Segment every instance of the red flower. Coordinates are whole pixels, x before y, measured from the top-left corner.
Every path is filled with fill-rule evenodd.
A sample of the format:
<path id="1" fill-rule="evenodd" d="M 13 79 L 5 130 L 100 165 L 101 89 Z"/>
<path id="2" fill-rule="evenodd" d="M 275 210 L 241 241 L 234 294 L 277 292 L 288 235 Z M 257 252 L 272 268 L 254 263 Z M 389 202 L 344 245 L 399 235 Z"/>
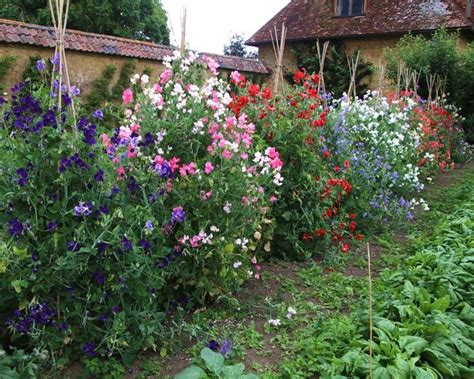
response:
<path id="1" fill-rule="evenodd" d="M 300 70 L 299 70 L 294 73 L 294 77 L 293 77 L 295 82 L 298 83 L 305 79 L 306 75 L 306 73 Z"/>
<path id="2" fill-rule="evenodd" d="M 315 233 L 317 236 L 321 238 L 325 236 L 326 234 L 326 230 L 321 228 L 321 229 L 316 230 Z"/>
<path id="3" fill-rule="evenodd" d="M 302 236 L 302 240 L 306 242 L 312 240 L 313 238 L 312 234 L 310 233 L 306 233 Z"/>
<path id="4" fill-rule="evenodd" d="M 356 236 L 355 234 L 355 238 L 357 241 L 361 241 L 363 238 L 363 236 L 361 234 L 357 234 Z"/>
<path id="5" fill-rule="evenodd" d="M 340 167 L 336 165 L 334 168 L 334 170 L 337 174 L 340 170 Z"/>
<path id="6" fill-rule="evenodd" d="M 349 160 L 345 160 L 344 162 L 344 166 L 346 169 L 350 168 L 350 164 Z"/>
<path id="7" fill-rule="evenodd" d="M 347 253 L 348 252 L 350 248 L 349 244 L 345 243 L 341 245 L 341 251 L 345 253 Z"/>
<path id="8" fill-rule="evenodd" d="M 323 154 L 324 158 L 328 158 L 330 154 L 328 150 L 325 150 L 324 155 Z"/>
<path id="9" fill-rule="evenodd" d="M 263 99 L 268 100 L 272 98 L 272 94 L 270 89 L 267 87 L 265 87 L 262 92 L 262 95 L 261 95 Z"/>
<path id="10" fill-rule="evenodd" d="M 251 84 L 248 89 L 248 91 L 249 95 L 253 97 L 257 96 L 260 91 L 260 87 L 259 86 L 255 84 Z"/>
<path id="11" fill-rule="evenodd" d="M 352 233 L 353 232 L 356 230 L 356 225 L 355 221 L 351 221 L 349 225 L 349 229 Z"/>

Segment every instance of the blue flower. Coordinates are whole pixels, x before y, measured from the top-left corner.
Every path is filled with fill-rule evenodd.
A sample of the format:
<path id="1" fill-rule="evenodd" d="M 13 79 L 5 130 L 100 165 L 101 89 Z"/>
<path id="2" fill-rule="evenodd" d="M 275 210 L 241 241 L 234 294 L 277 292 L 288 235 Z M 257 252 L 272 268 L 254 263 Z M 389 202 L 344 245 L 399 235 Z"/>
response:
<path id="1" fill-rule="evenodd" d="M 24 226 L 16 217 L 8 222 L 10 236 L 15 237 L 21 235 L 25 230 Z"/>
<path id="2" fill-rule="evenodd" d="M 39 59 L 38 61 L 37 59 L 36 65 L 36 69 L 41 72 L 42 71 L 44 71 L 46 67 L 45 66 L 45 61 L 43 59 Z"/>
<path id="3" fill-rule="evenodd" d="M 98 109 L 94 111 L 93 116 L 94 118 L 99 119 L 103 119 L 104 115 L 102 110 Z"/>
<path id="4" fill-rule="evenodd" d="M 96 347 L 95 343 L 91 342 L 88 342 L 84 344 L 82 348 L 82 352 L 87 356 L 91 358 L 95 357 L 97 356 Z"/>
<path id="5" fill-rule="evenodd" d="M 219 349 L 219 353 L 220 353 L 225 357 L 227 358 L 230 354 L 232 349 L 232 341 L 228 339 L 227 339 L 223 341 Z"/>
<path id="6" fill-rule="evenodd" d="M 145 225 L 145 226 L 148 231 L 152 231 L 154 230 L 154 226 L 152 221 L 150 220 L 148 220 Z"/>
<path id="7" fill-rule="evenodd" d="M 173 209 L 171 218 L 171 222 L 173 223 L 180 222 L 184 222 L 186 218 L 186 214 L 183 208 L 181 207 L 177 207 Z"/>

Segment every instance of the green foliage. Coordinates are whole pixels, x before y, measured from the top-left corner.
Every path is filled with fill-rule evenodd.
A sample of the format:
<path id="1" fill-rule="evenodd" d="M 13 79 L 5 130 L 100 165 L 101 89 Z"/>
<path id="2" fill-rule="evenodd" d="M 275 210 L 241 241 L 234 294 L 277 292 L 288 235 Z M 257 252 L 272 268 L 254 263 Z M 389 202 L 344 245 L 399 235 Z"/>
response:
<path id="1" fill-rule="evenodd" d="M 177 375 L 176 374 L 175 379 L 205 379 L 209 378 L 216 379 L 259 379 L 256 375 L 244 373 L 245 367 L 242 363 L 240 363 L 233 365 L 225 365 L 225 360 L 222 354 L 214 352 L 208 348 L 203 348 L 200 355 L 202 360 L 205 364 L 204 369 L 194 365 L 187 368 Z"/>
<path id="2" fill-rule="evenodd" d="M 111 99 L 110 84 L 112 80 L 117 69 L 115 65 L 109 65 L 104 68 L 100 78 L 95 79 L 92 83 L 92 87 L 90 92 L 86 98 L 85 104 L 88 110 L 92 110 L 97 109 L 101 107 Z"/>
<path id="3" fill-rule="evenodd" d="M 16 57 L 8 55 L 7 56 L 1 57 L 0 60 L 0 89 L 1 91 L 4 87 L 2 82 L 9 73 L 13 67 L 16 61 Z"/>
<path id="4" fill-rule="evenodd" d="M 326 59 L 324 67 L 324 76 L 327 91 L 333 93 L 334 97 L 339 98 L 342 94 L 348 90 L 351 79 L 344 44 L 336 42 L 331 42 Z M 297 59 L 297 64 L 300 69 L 306 69 L 308 74 L 319 73 L 320 67 L 317 51 L 317 47 L 313 44 L 296 49 L 294 53 Z M 362 53 L 356 72 L 356 83 L 358 96 L 364 94 L 368 88 L 367 81 L 370 77 L 374 69 L 372 64 L 364 61 Z M 292 82 L 292 73 L 288 73 L 286 78 Z M 358 52 L 356 52 L 349 58 L 355 58 Z"/>
<path id="5" fill-rule="evenodd" d="M 167 17 L 160 0 L 82 0 L 80 1 L 71 1 L 68 24 L 70 28 L 84 31 L 142 40 L 151 40 L 157 43 L 169 44 L 169 31 L 167 25 Z M 20 21 L 45 25 L 51 25 L 49 6 L 45 0 L 0 0 L 0 18 L 14 19 Z"/>
<path id="6" fill-rule="evenodd" d="M 231 36 L 231 37 L 227 44 L 224 47 L 224 55 L 230 56 L 234 56 L 248 58 L 257 58 L 257 53 L 250 51 L 245 45 L 245 41 L 242 35 L 235 34 Z"/>
<path id="7" fill-rule="evenodd" d="M 33 379 L 38 377 L 41 367 L 44 366 L 49 357 L 47 350 L 40 352 L 36 349 L 29 353 L 27 353 L 23 350 L 18 350 L 14 349 L 11 353 L 7 353 L 0 344 L 0 377 L 7 379 Z"/>
<path id="8" fill-rule="evenodd" d="M 391 79 L 396 79 L 397 75 L 398 67 L 400 60 L 404 63 L 406 68 L 421 74 L 419 93 L 426 98 L 428 94 L 427 76 L 436 74 L 447 79 L 447 92 L 452 93 L 458 81 L 460 54 L 457 44 L 459 36 L 459 32 L 448 32 L 444 29 L 438 29 L 430 39 L 422 35 L 415 35 L 409 34 L 403 37 L 397 44 L 396 48 L 386 50 L 386 55 L 388 63 L 388 74 Z"/>
<path id="9" fill-rule="evenodd" d="M 474 331 L 472 314 L 474 301 L 474 263 L 472 257 L 472 247 L 474 231 L 474 204 L 471 200 L 438 227 L 432 239 L 423 243 L 396 271 L 383 273 L 375 289 L 373 357 L 373 378 L 457 378 L 472 377 L 474 358 Z M 287 361 L 283 366 L 287 373 L 318 373 L 321 378 L 342 378 L 367 377 L 369 368 L 369 355 L 367 303 L 363 302 L 355 313 L 331 320 L 308 332 L 308 340 L 301 347 L 296 361 Z"/>
<path id="10" fill-rule="evenodd" d="M 428 77 L 435 74 L 446 81 L 445 93 L 449 94 L 455 105 L 461 108 L 461 114 L 467 119 L 463 126 L 468 140 L 473 143 L 474 139 L 474 47 L 473 43 L 464 51 L 458 47 L 459 32 L 449 32 L 444 29 L 439 29 L 430 38 L 423 35 L 406 35 L 399 42 L 395 48 L 385 50 L 388 63 L 388 76 L 395 81 L 397 77 L 399 62 L 403 62 L 406 68 L 421 74 L 418 92 L 423 97 L 428 97 Z"/>
<path id="11" fill-rule="evenodd" d="M 130 86 L 130 79 L 135 71 L 137 62 L 136 60 L 130 60 L 125 62 L 121 68 L 117 81 L 113 87 L 111 91 L 111 99 L 116 101 L 121 99 L 122 94 L 124 90 Z"/>

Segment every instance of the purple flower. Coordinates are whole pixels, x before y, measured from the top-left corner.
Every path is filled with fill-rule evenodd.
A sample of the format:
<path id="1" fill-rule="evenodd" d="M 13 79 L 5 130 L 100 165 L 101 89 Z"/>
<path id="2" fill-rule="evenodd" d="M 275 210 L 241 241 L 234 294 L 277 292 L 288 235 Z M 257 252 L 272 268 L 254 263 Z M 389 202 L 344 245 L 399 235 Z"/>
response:
<path id="1" fill-rule="evenodd" d="M 145 225 L 146 229 L 149 231 L 153 231 L 154 228 L 153 223 L 151 220 L 148 220 Z"/>
<path id="2" fill-rule="evenodd" d="M 51 64 L 55 65 L 59 65 L 60 61 L 60 57 L 59 53 L 56 53 L 54 57 L 50 59 Z"/>
<path id="3" fill-rule="evenodd" d="M 45 70 L 46 66 L 45 68 L 45 61 L 43 59 L 39 59 L 36 63 L 36 69 L 41 72 Z"/>
<path id="4" fill-rule="evenodd" d="M 96 271 L 93 275 L 94 280 L 100 285 L 103 285 L 105 282 L 105 275 L 104 277 L 103 273 Z"/>
<path id="5" fill-rule="evenodd" d="M 173 223 L 180 222 L 184 222 L 186 218 L 186 214 L 183 208 L 184 207 L 175 207 L 172 212 L 171 221 Z"/>
<path id="6" fill-rule="evenodd" d="M 82 348 L 82 352 L 87 356 L 91 358 L 95 357 L 97 356 L 96 347 L 95 343 L 91 342 L 88 342 L 84 344 Z"/>
<path id="7" fill-rule="evenodd" d="M 105 173 L 104 172 L 102 169 L 99 169 L 94 176 L 94 179 L 98 182 L 104 182 Z"/>
<path id="8" fill-rule="evenodd" d="M 76 206 L 74 208 L 74 212 L 75 216 L 81 217 L 82 216 L 89 216 L 91 213 L 92 204 L 88 203 L 81 202 Z"/>
<path id="9" fill-rule="evenodd" d="M 94 111 L 93 116 L 94 118 L 99 119 L 103 119 L 104 115 L 102 110 L 100 109 L 98 109 Z"/>
<path id="10" fill-rule="evenodd" d="M 19 309 L 15 310 L 14 315 L 14 319 L 7 321 L 7 325 L 14 327 L 16 331 L 21 334 L 25 334 L 31 331 L 34 326 L 39 325 L 51 326 L 55 324 L 56 311 L 49 307 L 47 303 L 43 303 L 41 304 L 36 304 L 31 306 L 26 309 L 24 315 Z"/>
<path id="11" fill-rule="evenodd" d="M 126 250 L 131 251 L 133 246 L 132 245 L 131 241 L 126 238 L 128 237 L 123 237 L 122 242 L 121 240 L 122 245 Z"/>
<path id="12" fill-rule="evenodd" d="M 73 85 L 72 87 L 71 85 L 71 89 L 70 89 L 73 96 L 77 97 L 80 93 L 81 92 L 79 88 Z"/>
<path id="13" fill-rule="evenodd" d="M 145 239 L 141 239 L 138 243 L 139 246 L 144 250 L 150 250 L 152 246 L 150 242 L 149 241 Z"/>
<path id="14" fill-rule="evenodd" d="M 229 356 L 232 349 L 232 341 L 228 339 L 227 339 L 223 341 L 219 349 L 219 353 L 220 353 L 225 357 L 227 358 Z"/>
<path id="15" fill-rule="evenodd" d="M 173 176 L 173 172 L 168 162 L 165 161 L 161 164 L 156 164 L 154 167 L 155 172 L 157 173 L 160 178 L 165 178 L 163 179 L 172 178 Z"/>
<path id="16" fill-rule="evenodd" d="M 208 344 L 208 348 L 214 351 L 217 351 L 219 347 L 219 345 L 217 341 L 213 340 L 210 340 Z"/>
<path id="17" fill-rule="evenodd" d="M 6 101 L 4 97 L 2 96 L 0 96 L 0 106 L 6 103 Z"/>
<path id="18" fill-rule="evenodd" d="M 67 242 L 67 250 L 73 252 L 77 252 L 79 251 L 81 247 L 79 243 L 76 241 L 72 240 Z"/>
<path id="19" fill-rule="evenodd" d="M 21 235 L 25 230 L 24 226 L 18 219 L 14 218 L 8 222 L 10 236 L 15 237 Z"/>
<path id="20" fill-rule="evenodd" d="M 24 168 L 20 168 L 16 170 L 16 174 L 17 173 L 19 177 L 17 182 L 20 187 L 23 187 L 27 185 L 28 181 L 29 174 L 27 170 Z"/>
<path id="21" fill-rule="evenodd" d="M 104 322 L 106 322 L 109 318 L 106 314 L 102 314 L 98 317 L 99 321 Z"/>
<path id="22" fill-rule="evenodd" d="M 49 232 L 55 231 L 58 227 L 58 223 L 55 221 L 51 221 L 49 222 L 48 222 L 46 226 L 46 230 Z"/>
<path id="23" fill-rule="evenodd" d="M 111 310 L 113 314 L 118 314 L 120 311 L 120 306 L 118 305 L 114 305 L 116 306 L 113 306 Z"/>

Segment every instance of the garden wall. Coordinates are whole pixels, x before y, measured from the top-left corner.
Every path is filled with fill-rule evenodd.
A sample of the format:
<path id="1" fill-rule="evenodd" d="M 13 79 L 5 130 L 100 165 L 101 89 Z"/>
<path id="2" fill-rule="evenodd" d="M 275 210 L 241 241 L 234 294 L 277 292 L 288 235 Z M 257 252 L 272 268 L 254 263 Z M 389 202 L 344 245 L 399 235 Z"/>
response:
<path id="1" fill-rule="evenodd" d="M 113 65 L 117 67 L 116 76 L 120 74 L 120 68 L 128 61 L 132 59 L 136 60 L 136 73 L 142 73 L 145 68 L 150 68 L 155 76 L 165 69 L 161 62 L 165 56 L 172 55 L 175 47 L 160 45 L 152 43 L 72 30 L 67 30 L 64 42 L 66 50 L 69 71 L 72 83 L 80 86 L 83 94 L 87 94 L 91 87 L 92 82 L 99 77 L 106 66 Z M 11 55 L 16 58 L 15 64 L 5 77 L 0 79 L 7 89 L 21 80 L 24 72 L 32 56 L 40 56 L 46 60 L 53 56 L 56 37 L 53 29 L 45 26 L 24 23 L 11 20 L 0 19 L 0 58 Z M 255 79 L 262 81 L 270 74 L 269 68 L 264 64 L 256 60 L 212 54 L 205 54 L 218 62 L 222 76 L 226 79 L 231 71 L 238 70 Z"/>
<path id="2" fill-rule="evenodd" d="M 117 67 L 114 79 L 112 81 L 113 84 L 118 77 L 120 70 L 124 63 L 128 62 L 132 58 L 93 53 L 73 51 L 67 51 L 67 57 L 68 67 L 72 84 L 78 85 L 84 95 L 90 91 L 92 81 L 100 76 L 105 67 L 109 65 L 113 65 Z M 14 66 L 3 81 L 5 88 L 9 88 L 20 81 L 27 66 L 31 56 L 40 56 L 46 60 L 50 58 L 54 55 L 54 49 L 31 45 L 26 45 L 6 43 L 0 43 L 0 57 L 8 55 L 15 57 L 16 61 Z M 135 58 L 137 63 L 136 67 L 136 71 L 141 73 L 146 68 L 150 68 L 154 75 L 159 74 L 163 69 L 161 62 L 152 60 Z"/>

